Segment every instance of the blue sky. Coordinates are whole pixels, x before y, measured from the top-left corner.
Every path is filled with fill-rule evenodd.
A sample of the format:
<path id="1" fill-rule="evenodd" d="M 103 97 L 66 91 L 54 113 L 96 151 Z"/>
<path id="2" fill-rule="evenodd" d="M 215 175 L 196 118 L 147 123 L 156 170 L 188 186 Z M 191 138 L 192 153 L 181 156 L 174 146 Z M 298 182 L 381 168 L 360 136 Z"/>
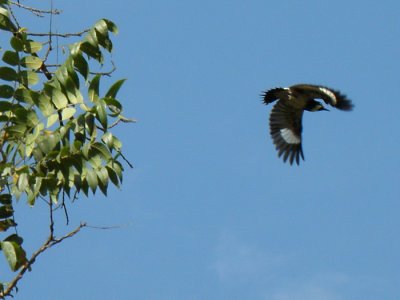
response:
<path id="1" fill-rule="evenodd" d="M 104 0 L 93 1 L 53 1 L 64 13 L 53 21 L 58 32 L 79 31 L 106 17 L 117 23 L 121 33 L 114 39 L 115 49 L 113 58 L 118 68 L 113 77 L 128 79 L 119 96 L 127 115 L 137 119 L 139 123 L 118 127 L 114 133 L 124 142 L 125 153 L 135 166 L 133 170 L 127 168 L 122 190 L 112 189 L 108 198 L 98 195 L 89 199 L 83 198 L 69 206 L 71 225 L 65 229 L 63 214 L 59 212 L 58 234 L 70 231 L 83 220 L 94 226 L 124 225 L 120 229 L 108 230 L 88 229 L 40 257 L 20 285 L 18 299 L 186 299 L 325 300 L 396 300 L 400 298 L 400 244 L 399 129 L 400 5 L 398 1 L 264 1 L 224 0 L 218 1 L 148 0 L 117 2 L 113 5 Z M 340 90 L 354 101 L 354 112 L 337 111 L 304 114 L 303 125 L 303 147 L 306 160 L 299 167 L 285 164 L 278 157 L 269 135 L 268 118 L 271 107 L 264 106 L 259 95 L 263 90 L 298 83 L 322 84 Z M 31 209 L 19 202 L 20 235 L 35 235 L 24 240 L 31 251 L 38 247 L 46 235 L 47 223 L 45 208 L 39 205 Z"/>

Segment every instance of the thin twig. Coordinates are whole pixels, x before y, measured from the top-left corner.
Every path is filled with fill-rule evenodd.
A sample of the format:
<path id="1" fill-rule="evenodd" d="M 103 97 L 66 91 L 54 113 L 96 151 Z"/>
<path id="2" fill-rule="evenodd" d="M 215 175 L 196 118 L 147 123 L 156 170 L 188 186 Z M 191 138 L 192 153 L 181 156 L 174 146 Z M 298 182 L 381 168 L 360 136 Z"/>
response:
<path id="1" fill-rule="evenodd" d="M 27 6 L 24 5 L 19 3 L 19 2 L 10 1 L 10 3 L 17 6 L 18 7 L 28 10 L 33 13 L 40 16 L 42 14 L 52 14 L 57 15 L 61 13 L 63 11 L 55 9 L 47 10 L 43 10 Z"/>
<path id="2" fill-rule="evenodd" d="M 113 61 L 111 61 L 112 67 L 113 68 L 109 71 L 105 72 L 89 72 L 90 74 L 95 75 L 99 75 L 106 76 L 110 77 L 112 73 L 116 70 L 116 67 Z"/>
<path id="3" fill-rule="evenodd" d="M 88 32 L 89 30 L 90 29 L 86 29 L 80 32 L 74 33 L 63 33 L 65 34 L 57 33 L 27 33 L 28 36 L 37 36 L 41 37 L 53 35 L 52 36 L 67 38 L 76 36 L 79 37 Z"/>

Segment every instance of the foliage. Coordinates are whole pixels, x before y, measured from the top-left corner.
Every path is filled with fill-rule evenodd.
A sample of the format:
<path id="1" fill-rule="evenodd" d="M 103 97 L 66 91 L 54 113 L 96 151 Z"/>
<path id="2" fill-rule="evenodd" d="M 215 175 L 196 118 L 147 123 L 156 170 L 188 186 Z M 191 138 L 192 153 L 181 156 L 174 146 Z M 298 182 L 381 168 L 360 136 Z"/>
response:
<path id="1" fill-rule="evenodd" d="M 122 164 L 121 141 L 109 130 L 121 121 L 130 122 L 122 114 L 122 105 L 117 99 L 117 93 L 125 80 L 119 80 L 112 84 L 104 95 L 100 91 L 100 81 L 105 74 L 91 72 L 92 62 L 104 63 L 104 53 L 112 51 L 113 46 L 109 33 L 117 34 L 117 27 L 113 22 L 103 19 L 97 22 L 80 41 L 70 45 L 68 54 L 64 62 L 52 72 L 47 69 L 43 43 L 32 39 L 27 29 L 15 25 L 10 16 L 10 6 L 3 0 L 0 3 L 0 31 L 9 35 L 9 46 L 2 46 L 2 64 L 0 69 L 0 231 L 4 232 L 17 225 L 14 219 L 13 200 L 23 198 L 33 207 L 38 199 L 44 199 L 51 207 L 66 197 L 75 199 L 82 193 L 87 196 L 99 190 L 106 196 L 110 182 L 119 188 L 122 181 L 123 166 Z M 23 238 L 13 233 L 0 242 L 0 247 L 6 258 L 12 271 L 17 271 L 31 265 L 22 246 Z M 0 297 L 4 297 L 8 293 L 1 293 Z M 51 227 L 51 237 L 54 241 L 53 232 Z M 1 289 L 8 288 L 0 284 Z"/>

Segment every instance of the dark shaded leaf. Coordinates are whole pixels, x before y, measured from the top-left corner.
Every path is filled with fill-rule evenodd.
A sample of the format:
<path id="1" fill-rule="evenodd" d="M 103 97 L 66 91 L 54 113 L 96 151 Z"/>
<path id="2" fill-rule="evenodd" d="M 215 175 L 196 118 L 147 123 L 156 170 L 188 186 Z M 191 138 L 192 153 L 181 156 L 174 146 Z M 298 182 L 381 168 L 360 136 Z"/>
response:
<path id="1" fill-rule="evenodd" d="M 20 39 L 16 37 L 12 37 L 10 41 L 10 43 L 13 49 L 17 51 L 23 51 L 24 47 L 23 49 L 23 43 Z"/>
<path id="2" fill-rule="evenodd" d="M 0 197 L 0 203 L 6 205 L 10 205 L 12 201 L 12 195 L 10 194 L 1 194 Z"/>
<path id="3" fill-rule="evenodd" d="M 6 85 L 0 85 L 0 98 L 3 98 L 8 99 L 12 97 L 14 93 L 14 90 L 12 86 Z"/>
<path id="4" fill-rule="evenodd" d="M 17 74 L 17 73 L 13 68 L 7 67 L 0 67 L 0 79 L 7 81 L 16 81 L 18 77 Z"/>
<path id="5" fill-rule="evenodd" d="M 3 56 L 2 60 L 6 63 L 10 65 L 15 66 L 19 64 L 19 62 L 20 62 L 18 53 L 13 51 L 5 51 L 3 55 Z"/>
<path id="6" fill-rule="evenodd" d="M 7 219 L 5 220 L 1 220 L 0 223 L 0 232 L 4 232 L 8 230 L 11 227 L 13 227 L 17 225 L 17 223 L 11 219 Z"/>
<path id="7" fill-rule="evenodd" d="M 74 57 L 74 65 L 78 71 L 85 79 L 86 80 L 88 79 L 89 71 L 89 66 L 85 58 L 80 54 L 79 54 L 75 56 Z"/>
<path id="8" fill-rule="evenodd" d="M 10 205 L 2 205 L 4 206 L 0 206 L 0 219 L 5 219 L 13 216 L 14 211 L 12 206 Z"/>

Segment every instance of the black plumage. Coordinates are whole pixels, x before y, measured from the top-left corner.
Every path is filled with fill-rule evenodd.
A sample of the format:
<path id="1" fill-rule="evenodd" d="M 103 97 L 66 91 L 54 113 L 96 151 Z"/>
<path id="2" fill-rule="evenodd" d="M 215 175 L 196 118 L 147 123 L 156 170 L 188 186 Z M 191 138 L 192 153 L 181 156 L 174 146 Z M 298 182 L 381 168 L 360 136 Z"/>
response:
<path id="1" fill-rule="evenodd" d="M 301 157 L 304 161 L 304 156 L 302 148 L 302 118 L 304 110 L 311 111 L 316 111 L 327 110 L 322 104 L 314 99 L 321 99 L 326 103 L 338 109 L 346 111 L 352 110 L 353 106 L 352 102 L 343 94 L 336 90 L 328 88 L 323 86 L 306 84 L 300 84 L 285 88 L 276 88 L 268 90 L 262 94 L 264 104 L 269 104 L 277 100 L 277 102 L 273 107 L 271 112 L 269 121 L 270 125 L 270 133 L 277 150 L 279 157 L 283 156 L 284 162 L 289 161 L 291 165 L 295 162 L 299 165 Z"/>

